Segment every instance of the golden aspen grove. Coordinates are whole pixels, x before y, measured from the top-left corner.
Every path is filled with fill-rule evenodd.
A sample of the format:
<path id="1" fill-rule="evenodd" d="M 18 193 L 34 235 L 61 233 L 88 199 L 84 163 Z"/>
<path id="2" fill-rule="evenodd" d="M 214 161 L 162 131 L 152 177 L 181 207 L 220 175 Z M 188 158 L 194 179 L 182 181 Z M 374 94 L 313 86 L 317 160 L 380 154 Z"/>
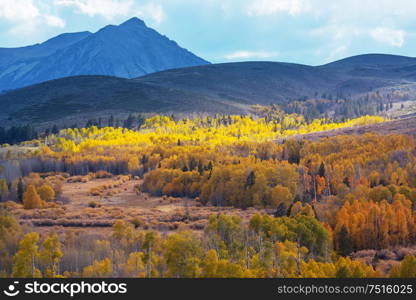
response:
<path id="1" fill-rule="evenodd" d="M 134 128 L 110 127 L 67 128 L 15 146 L 4 145 L 0 152 L 0 277 L 64 277 L 265 278 L 311 278 L 416 277 L 416 154 L 414 137 L 408 135 L 368 133 L 357 135 L 336 134 L 340 129 L 389 123 L 381 116 L 368 116 L 337 122 L 325 118 L 307 122 L 301 115 L 285 113 L 271 109 L 263 109 L 260 115 L 222 115 L 181 118 L 165 115 L 153 115 Z M 324 131 L 332 134 L 318 139 L 313 135 Z"/>

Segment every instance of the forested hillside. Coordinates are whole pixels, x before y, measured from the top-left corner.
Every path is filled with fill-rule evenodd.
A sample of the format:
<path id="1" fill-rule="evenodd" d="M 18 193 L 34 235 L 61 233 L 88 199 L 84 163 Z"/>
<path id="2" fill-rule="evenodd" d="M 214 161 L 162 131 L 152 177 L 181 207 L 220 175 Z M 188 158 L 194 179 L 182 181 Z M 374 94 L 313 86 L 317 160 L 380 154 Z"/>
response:
<path id="1" fill-rule="evenodd" d="M 69 128 L 14 146 L 5 146 L 1 149 L 0 212 L 0 269 L 3 276 L 26 277 L 177 277 L 413 277 L 416 273 L 416 224 L 414 211 L 416 206 L 416 158 L 414 138 L 408 135 L 367 133 L 363 135 L 343 135 L 313 140 L 298 138 L 304 134 L 367 125 L 387 124 L 384 118 L 367 116 L 338 123 L 325 119 L 306 121 L 302 116 L 269 109 L 263 111 L 264 117 L 228 115 L 175 119 L 157 115 L 146 119 L 130 129 L 110 127 Z"/>

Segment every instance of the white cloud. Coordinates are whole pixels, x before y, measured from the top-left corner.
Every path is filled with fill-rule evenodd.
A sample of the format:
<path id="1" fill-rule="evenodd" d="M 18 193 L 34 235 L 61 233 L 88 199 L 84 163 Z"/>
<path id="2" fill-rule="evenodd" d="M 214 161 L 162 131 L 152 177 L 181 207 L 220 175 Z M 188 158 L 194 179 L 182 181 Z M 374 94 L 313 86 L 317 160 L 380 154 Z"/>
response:
<path id="1" fill-rule="evenodd" d="M 330 51 L 328 59 L 330 61 L 334 61 L 343 57 L 345 57 L 345 53 L 347 52 L 348 48 L 348 46 L 346 45 L 341 45 L 338 47 L 336 47 Z"/>
<path id="2" fill-rule="evenodd" d="M 112 19 L 118 16 L 125 16 L 129 15 L 134 4 L 132 0 L 55 0 L 55 5 L 60 6 L 75 7 L 79 13 L 85 14 L 91 17 L 99 15 L 107 19 Z"/>
<path id="3" fill-rule="evenodd" d="M 277 52 L 257 51 L 250 51 L 240 50 L 242 51 L 238 51 L 231 53 L 230 53 L 224 56 L 225 59 L 230 60 L 253 59 L 264 59 L 276 57 L 280 54 Z"/>
<path id="4" fill-rule="evenodd" d="M 4 19 L 8 21 L 17 21 L 28 20 L 36 18 L 40 15 L 38 8 L 34 4 L 32 0 L 18 0 L 8 1 L 2 0 L 0 3 L 0 19 Z"/>
<path id="5" fill-rule="evenodd" d="M 45 15 L 44 18 L 46 24 L 50 26 L 64 28 L 66 24 L 65 20 L 64 20 L 59 17 L 51 15 Z"/>
<path id="6" fill-rule="evenodd" d="M 407 40 L 413 36 L 413 29 L 414 16 L 416 13 L 416 1 L 408 0 L 377 0 L 377 5 L 371 0 L 344 0 L 334 1 L 328 4 L 325 0 L 313 0 L 315 5 L 309 10 L 304 18 L 318 25 L 311 30 L 306 28 L 309 35 L 320 43 L 319 47 L 323 56 L 327 54 L 326 61 L 342 58 L 349 55 L 367 52 L 390 52 L 385 47 L 386 45 L 392 47 L 401 48 L 405 46 Z"/>
<path id="7" fill-rule="evenodd" d="M 59 17 L 48 13 L 49 9 L 48 5 L 35 0 L 0 0 L 0 20 L 6 21 L 9 26 L 7 33 L 13 35 L 17 35 L 25 37 L 36 34 L 39 30 L 39 26 L 58 27 L 65 27 L 65 21 Z"/>
<path id="8" fill-rule="evenodd" d="M 276 13 L 280 13 L 282 12 L 287 13 L 293 16 L 301 13 L 307 10 L 309 6 L 307 1 L 301 0 L 254 0 L 248 5 L 247 10 L 248 15 L 260 16 L 265 15 L 272 15 Z"/>
<path id="9" fill-rule="evenodd" d="M 151 2 L 143 4 L 137 5 L 135 1 L 131 0 L 55 0 L 54 2 L 55 6 L 72 7 L 79 13 L 87 15 L 91 17 L 101 16 L 109 20 L 111 20 L 117 17 L 128 17 L 135 15 L 145 19 L 149 19 L 158 24 L 162 22 L 165 18 L 165 13 L 163 7 L 159 4 Z"/>
<path id="10" fill-rule="evenodd" d="M 148 3 L 138 8 L 137 15 L 142 18 L 148 18 L 152 19 L 155 23 L 160 24 L 164 20 L 166 16 L 163 7 L 159 4 L 152 3 Z"/>
<path id="11" fill-rule="evenodd" d="M 390 45 L 391 46 L 401 48 L 403 45 L 405 41 L 405 32 L 401 30 L 397 30 L 389 28 L 381 27 L 377 27 L 379 28 L 372 29 L 370 33 L 373 39 L 374 39 L 379 42 Z"/>

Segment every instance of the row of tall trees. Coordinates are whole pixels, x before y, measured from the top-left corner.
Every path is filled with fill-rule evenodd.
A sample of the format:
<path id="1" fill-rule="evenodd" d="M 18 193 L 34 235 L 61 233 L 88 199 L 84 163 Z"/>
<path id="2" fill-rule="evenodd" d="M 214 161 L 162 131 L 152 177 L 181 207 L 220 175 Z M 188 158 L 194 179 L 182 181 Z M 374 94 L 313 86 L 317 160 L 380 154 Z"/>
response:
<path id="1" fill-rule="evenodd" d="M 54 232 L 40 236 L 37 232 L 24 233 L 13 218 L 4 216 L 0 217 L 0 231 L 15 239 L 0 239 L 1 250 L 9 258 L 1 262 L 1 271 L 4 276 L 25 277 L 148 277 L 187 278 L 197 277 L 216 278 L 250 277 L 263 278 L 304 277 L 372 277 L 385 275 L 371 266 L 346 258 L 331 256 L 331 232 L 312 217 L 302 216 L 287 218 L 274 218 L 258 215 L 252 218 L 249 224 L 244 224 L 241 218 L 234 216 L 212 215 L 202 235 L 184 230 L 166 235 L 137 229 L 130 223 L 121 220 L 114 223 L 110 236 L 93 238 L 87 234 L 77 234 L 71 231 L 60 237 Z"/>

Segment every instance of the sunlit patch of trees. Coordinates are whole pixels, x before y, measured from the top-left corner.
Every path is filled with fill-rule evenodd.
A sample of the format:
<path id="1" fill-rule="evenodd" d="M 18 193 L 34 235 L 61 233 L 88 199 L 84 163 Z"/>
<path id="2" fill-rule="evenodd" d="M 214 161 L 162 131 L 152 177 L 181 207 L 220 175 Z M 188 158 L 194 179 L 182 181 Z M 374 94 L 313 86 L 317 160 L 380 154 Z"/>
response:
<path id="1" fill-rule="evenodd" d="M 62 185 L 66 180 L 86 182 L 94 178 L 107 178 L 113 176 L 123 180 L 140 179 L 138 191 L 154 195 L 193 198 L 201 205 L 222 207 L 231 206 L 243 209 L 264 207 L 269 215 L 256 215 L 246 222 L 235 216 L 212 215 L 202 234 L 184 230 L 164 236 L 154 232 L 145 232 L 122 220 L 115 222 L 111 236 L 91 240 L 81 234 L 70 233 L 56 240 L 55 236 L 44 237 L 34 234 L 26 236 L 13 218 L 4 215 L 0 229 L 8 237 L 0 240 L 0 252 L 5 258 L 0 264 L 4 274 L 20 276 L 67 276 L 102 277 L 114 276 L 149 277 L 353 277 L 406 276 L 415 272 L 415 258 L 411 256 L 387 272 L 349 257 L 353 252 L 365 249 L 379 249 L 414 246 L 416 239 L 416 156 L 414 139 L 410 136 L 367 134 L 360 136 L 337 136 L 314 141 L 303 139 L 302 134 L 351 126 L 370 124 L 385 121 L 378 117 L 365 117 L 340 123 L 318 120 L 306 123 L 301 116 L 265 110 L 262 117 L 240 116 L 222 116 L 175 120 L 167 116 L 155 116 L 143 121 L 139 130 L 108 127 L 100 128 L 66 129 L 36 142 L 41 145 L 37 151 L 20 157 L 10 153 L 1 171 L 4 179 L 0 180 L 0 195 L 2 199 L 20 202 L 28 209 L 38 209 L 59 204 Z M 42 251 L 53 252 L 52 259 L 42 259 Z M 90 193 L 101 195 L 106 188 L 101 186 Z M 25 265 L 30 258 L 32 263 L 30 267 Z"/>
<path id="2" fill-rule="evenodd" d="M 332 250 L 331 232 L 313 217 L 305 216 L 278 218 L 256 215 L 246 225 L 240 217 L 221 215 L 212 215 L 202 235 L 185 230 L 162 236 L 157 232 L 150 232 L 135 228 L 131 223 L 120 220 L 113 225 L 111 234 L 102 239 L 87 234 L 70 231 L 60 237 L 55 232 L 41 235 L 35 232 L 24 233 L 12 217 L 0 217 L 0 232 L 17 237 L 1 240 L 3 247 L 10 247 L 9 258 L 2 261 L 2 276 L 25 277 L 143 277 L 188 278 L 196 277 L 215 278 L 240 278 L 245 277 L 268 278 L 331 277 L 366 277 L 383 276 L 381 272 L 361 262 L 335 256 Z M 398 267 L 391 272 L 401 272 Z"/>

